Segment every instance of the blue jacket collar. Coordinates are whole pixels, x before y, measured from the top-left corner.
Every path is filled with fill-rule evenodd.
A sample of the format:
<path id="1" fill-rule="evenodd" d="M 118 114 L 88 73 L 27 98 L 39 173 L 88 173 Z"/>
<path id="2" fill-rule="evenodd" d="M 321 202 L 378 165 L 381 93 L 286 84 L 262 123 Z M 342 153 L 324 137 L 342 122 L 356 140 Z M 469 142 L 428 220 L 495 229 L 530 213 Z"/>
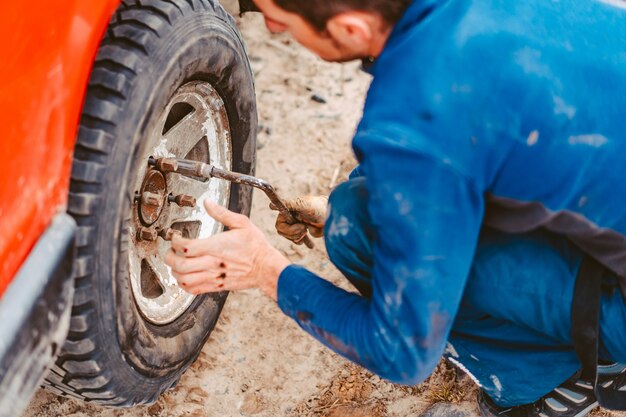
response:
<path id="1" fill-rule="evenodd" d="M 388 48 L 403 38 L 403 36 L 415 26 L 419 24 L 424 18 L 429 15 L 442 0 L 414 0 L 394 27 L 381 54 Z M 367 72 L 373 75 L 376 61 L 368 58 L 362 61 L 362 69 Z"/>

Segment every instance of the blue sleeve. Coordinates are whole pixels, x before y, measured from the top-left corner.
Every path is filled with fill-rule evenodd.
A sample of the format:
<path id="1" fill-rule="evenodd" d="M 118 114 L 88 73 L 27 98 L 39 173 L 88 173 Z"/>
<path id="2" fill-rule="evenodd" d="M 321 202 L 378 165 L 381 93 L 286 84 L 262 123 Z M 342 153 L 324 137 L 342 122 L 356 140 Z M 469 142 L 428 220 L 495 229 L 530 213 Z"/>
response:
<path id="1" fill-rule="evenodd" d="M 369 195 L 368 210 L 376 231 L 372 277 L 372 298 L 368 299 L 340 289 L 299 266 L 290 266 L 281 274 L 278 285 L 278 301 L 282 310 L 298 322 L 300 326 L 331 349 L 383 377 L 397 383 L 414 384 L 425 379 L 433 370 L 441 356 L 459 305 L 472 261 L 483 215 L 483 196 L 473 183 L 447 163 L 407 146 L 408 135 L 400 129 L 360 132 L 355 139 L 355 149 L 361 163 L 360 171 L 366 178 Z"/>

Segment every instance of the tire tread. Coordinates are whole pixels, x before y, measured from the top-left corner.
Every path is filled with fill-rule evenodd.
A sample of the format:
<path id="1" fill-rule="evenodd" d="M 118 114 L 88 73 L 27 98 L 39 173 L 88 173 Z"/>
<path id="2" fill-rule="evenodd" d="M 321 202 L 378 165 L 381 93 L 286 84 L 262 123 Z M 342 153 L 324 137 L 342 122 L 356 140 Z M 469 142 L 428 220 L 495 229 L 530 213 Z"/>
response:
<path id="1" fill-rule="evenodd" d="M 69 333 L 65 345 L 45 379 L 44 386 L 55 394 L 109 406 L 127 406 L 137 404 L 137 400 L 130 395 L 116 390 L 115 381 L 106 366 L 106 354 L 99 346 L 97 311 L 96 279 L 94 275 L 94 254 L 92 249 L 98 232 L 97 214 L 101 200 L 100 195 L 105 185 L 106 166 L 116 142 L 116 121 L 128 97 L 127 93 L 140 73 L 141 64 L 151 52 L 151 48 L 163 35 L 164 30 L 189 11 L 202 12 L 209 10 L 215 17 L 230 24 L 235 22 L 215 0 L 124 0 L 112 18 L 94 62 L 78 132 L 71 177 L 68 211 L 76 220 L 78 227 L 76 238 L 77 254 L 74 262 L 75 276 L 75 289 Z M 156 397 L 140 401 L 149 403 L 156 401 Z M 173 386 L 181 375 L 178 375 L 168 386 Z"/>

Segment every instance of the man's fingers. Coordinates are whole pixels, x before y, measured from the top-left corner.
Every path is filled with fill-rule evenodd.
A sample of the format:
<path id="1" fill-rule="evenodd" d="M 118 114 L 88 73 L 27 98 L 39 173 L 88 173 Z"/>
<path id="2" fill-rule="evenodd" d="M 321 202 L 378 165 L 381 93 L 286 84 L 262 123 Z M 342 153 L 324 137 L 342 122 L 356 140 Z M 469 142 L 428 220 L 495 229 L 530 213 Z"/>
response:
<path id="1" fill-rule="evenodd" d="M 179 234 L 173 234 L 172 241 L 171 240 L 172 246 L 172 250 L 176 253 L 181 255 L 186 254 L 188 250 L 187 247 L 192 241 L 183 237 Z"/>
<path id="2" fill-rule="evenodd" d="M 292 214 L 297 221 L 313 225 L 317 227 L 323 226 L 326 217 L 327 205 L 327 198 L 323 196 L 304 196 L 288 200 L 285 200 L 284 203 L 287 208 Z M 277 210 L 277 207 L 271 202 L 269 207 L 273 210 Z"/>
<path id="3" fill-rule="evenodd" d="M 183 273 L 172 273 L 178 282 L 180 287 L 188 289 L 189 288 L 202 285 L 213 285 L 216 287 L 223 281 L 219 277 L 219 273 L 213 273 L 205 271 L 199 271 L 201 272 Z"/>
<path id="4" fill-rule="evenodd" d="M 213 273 L 213 274 L 218 275 L 223 267 L 224 263 L 219 259 L 209 255 L 204 255 L 206 256 L 194 257 L 196 258 L 179 256 L 167 258 L 171 263 L 167 264 L 171 267 L 173 272 L 181 274 L 186 274 L 198 272 L 203 272 L 209 274 Z"/>
<path id="5" fill-rule="evenodd" d="M 245 227 L 249 224 L 249 220 L 246 216 L 231 211 L 226 208 L 219 205 L 213 202 L 208 199 L 205 199 L 204 206 L 208 214 L 213 218 L 227 227 L 231 229 L 241 228 Z"/>
<path id="6" fill-rule="evenodd" d="M 311 235 L 316 238 L 320 238 L 323 237 L 324 233 L 324 228 L 322 227 L 309 226 L 308 229 Z"/>
<path id="7" fill-rule="evenodd" d="M 290 240 L 295 241 L 301 240 L 304 235 L 305 235 L 307 230 L 305 225 L 301 223 L 290 224 L 285 221 L 280 221 L 280 218 L 276 224 L 276 228 L 278 233 L 282 236 Z"/>
<path id="8" fill-rule="evenodd" d="M 176 255 L 175 251 L 172 249 L 166 253 L 165 260 L 165 264 L 171 267 L 176 262 L 179 257 L 180 256 Z"/>

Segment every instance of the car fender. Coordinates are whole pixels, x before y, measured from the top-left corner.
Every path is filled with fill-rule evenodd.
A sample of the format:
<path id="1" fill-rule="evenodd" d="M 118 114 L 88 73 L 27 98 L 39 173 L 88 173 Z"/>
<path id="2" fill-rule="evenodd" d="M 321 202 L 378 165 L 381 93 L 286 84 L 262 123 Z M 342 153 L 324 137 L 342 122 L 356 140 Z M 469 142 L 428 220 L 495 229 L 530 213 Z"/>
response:
<path id="1" fill-rule="evenodd" d="M 101 39 L 111 17 L 119 4 L 119 0 L 51 0 L 44 2 L 9 1 L 3 4 L 0 20 L 0 125 L 4 127 L 4 134 L 0 142 L 0 168 L 4 177 L 0 185 L 0 298 L 36 242 L 49 225 L 54 215 L 66 208 L 72 157 L 80 114 L 91 67 Z"/>

